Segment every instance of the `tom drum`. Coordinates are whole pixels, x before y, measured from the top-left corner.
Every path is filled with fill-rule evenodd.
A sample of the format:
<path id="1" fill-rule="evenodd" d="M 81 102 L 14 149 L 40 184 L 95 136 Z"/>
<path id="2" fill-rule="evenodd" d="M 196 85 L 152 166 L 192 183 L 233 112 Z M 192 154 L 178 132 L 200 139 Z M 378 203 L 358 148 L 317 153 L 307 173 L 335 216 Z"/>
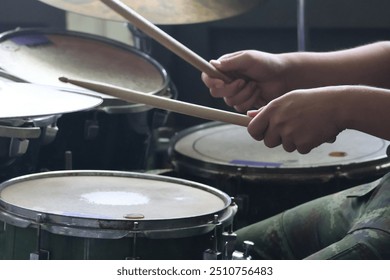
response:
<path id="1" fill-rule="evenodd" d="M 387 147 L 390 142 L 353 130 L 346 130 L 339 134 L 336 141 L 331 144 L 324 144 L 312 150 L 309 154 L 303 155 L 297 152 L 287 153 L 280 147 L 271 149 L 266 147 L 263 142 L 254 141 L 247 132 L 246 128 L 233 125 L 211 122 L 181 131 L 173 138 L 169 151 L 169 156 L 176 172 L 182 177 L 211 185 L 235 197 L 239 207 L 238 216 L 252 222 L 262 219 L 309 200 L 356 185 L 372 181 L 379 178 L 390 170 L 390 162 L 386 154 Z"/>
<path id="2" fill-rule="evenodd" d="M 167 73 L 160 64 L 150 56 L 129 45 L 99 36 L 73 31 L 57 31 L 45 29 L 24 28 L 6 32 L 0 35 L 0 59 L 2 67 L 9 73 L 31 83 L 57 86 L 86 91 L 73 85 L 60 82 L 58 78 L 62 76 L 79 78 L 103 82 L 155 95 L 171 98 L 176 96 L 175 88 L 172 84 Z M 64 153 L 70 150 L 73 154 L 73 169 L 89 169 L 130 170 L 143 168 L 144 163 L 151 144 L 151 131 L 165 123 L 167 114 L 160 110 L 153 109 L 142 104 L 132 104 L 107 95 L 87 91 L 103 98 L 102 104 L 93 110 L 66 114 L 58 122 L 59 132 L 55 142 L 47 150 L 43 168 L 51 170 L 64 169 Z"/>

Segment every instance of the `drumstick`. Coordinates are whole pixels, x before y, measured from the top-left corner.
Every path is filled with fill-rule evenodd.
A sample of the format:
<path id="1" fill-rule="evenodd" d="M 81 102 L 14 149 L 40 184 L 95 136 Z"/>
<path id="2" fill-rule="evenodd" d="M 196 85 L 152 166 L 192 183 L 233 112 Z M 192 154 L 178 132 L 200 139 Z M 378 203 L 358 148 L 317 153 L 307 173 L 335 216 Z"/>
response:
<path id="1" fill-rule="evenodd" d="M 222 110 L 207 107 L 184 102 L 150 94 L 140 92 L 94 81 L 70 79 L 65 77 L 60 77 L 59 80 L 63 82 L 73 84 L 88 89 L 105 94 L 119 98 L 128 102 L 144 104 L 149 106 L 174 112 L 201 118 L 209 120 L 225 122 L 246 127 L 250 122 L 251 118 L 245 115 Z"/>
<path id="2" fill-rule="evenodd" d="M 206 73 L 210 76 L 218 78 L 223 80 L 226 82 L 230 82 L 233 80 L 227 76 L 205 60 L 197 54 L 186 47 L 182 44 L 137 13 L 125 4 L 118 0 L 100 0 L 105 4 L 120 15 L 133 24 L 139 29 L 152 38 L 192 65 L 199 70 Z"/>

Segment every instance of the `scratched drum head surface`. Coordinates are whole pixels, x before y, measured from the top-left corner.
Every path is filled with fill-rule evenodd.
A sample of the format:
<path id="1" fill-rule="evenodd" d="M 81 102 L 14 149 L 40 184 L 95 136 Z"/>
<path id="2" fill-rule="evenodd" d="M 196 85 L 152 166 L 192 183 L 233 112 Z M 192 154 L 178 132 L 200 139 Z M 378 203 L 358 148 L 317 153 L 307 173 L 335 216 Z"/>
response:
<path id="1" fill-rule="evenodd" d="M 6 208 L 27 211 L 70 217 L 117 220 L 133 219 L 140 220 L 159 220 L 189 218 L 215 213 L 225 208 L 229 205 L 228 197 L 224 194 L 207 186 L 177 179 L 170 179 L 156 175 L 146 175 L 135 173 L 101 171 L 91 172 L 49 172 L 21 177 L 2 184 L 0 191 L 1 205 Z"/>
<path id="2" fill-rule="evenodd" d="M 225 166 L 243 166 L 257 168 L 286 168 L 325 167 L 329 166 L 346 165 L 353 163 L 360 163 L 372 161 L 386 157 L 386 150 L 389 142 L 355 130 L 346 130 L 340 133 L 334 143 L 326 143 L 314 149 L 308 154 L 303 155 L 296 152 L 288 153 L 280 146 L 272 149 L 265 146 L 263 142 L 256 141 L 252 139 L 244 127 L 227 124 L 221 124 L 213 123 L 210 125 L 203 125 L 186 130 L 178 134 L 171 149 L 172 154 L 207 164 L 213 164 Z"/>
<path id="3" fill-rule="evenodd" d="M 0 34 L 0 55 L 1 67 L 9 73 L 31 83 L 42 84 L 81 89 L 74 85 L 62 83 L 58 79 L 63 76 L 70 78 L 93 80 L 151 94 L 164 94 L 169 82 L 166 71 L 155 60 L 132 47 L 125 44 L 94 35 L 71 31 L 65 32 L 36 29 L 19 29 Z M 104 94 L 94 93 L 107 99 L 115 99 Z"/>

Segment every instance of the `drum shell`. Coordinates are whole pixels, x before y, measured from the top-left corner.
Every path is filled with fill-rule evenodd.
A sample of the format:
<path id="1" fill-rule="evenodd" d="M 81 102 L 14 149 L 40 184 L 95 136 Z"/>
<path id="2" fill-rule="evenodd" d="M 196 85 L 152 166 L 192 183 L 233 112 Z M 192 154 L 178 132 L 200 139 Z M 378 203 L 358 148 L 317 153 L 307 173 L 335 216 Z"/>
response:
<path id="1" fill-rule="evenodd" d="M 25 259 L 36 250 L 38 224 L 40 225 L 42 238 L 41 246 L 50 252 L 50 259 L 121 259 L 133 257 L 133 250 L 137 252 L 136 258 L 147 259 L 198 259 L 202 257 L 203 250 L 210 248 L 216 224 L 214 223 L 216 214 L 219 218 L 221 228 L 230 226 L 238 207 L 232 203 L 227 195 L 208 186 L 188 181 L 161 176 L 127 172 L 109 171 L 59 171 L 57 172 L 46 172 L 12 179 L 0 185 L 0 190 L 4 195 L 8 188 L 13 188 L 25 184 L 35 184 L 47 179 L 64 180 L 65 185 L 80 176 L 81 180 L 86 176 L 93 180 L 97 179 L 112 180 L 112 186 L 121 179 L 129 180 L 130 187 L 133 180 L 143 180 L 159 184 L 171 184 L 176 189 L 176 184 L 182 188 L 193 188 L 197 192 L 205 193 L 223 201 L 224 206 L 215 211 L 205 214 L 187 216 L 179 214 L 177 218 L 169 217 L 163 219 L 155 218 L 144 219 L 92 218 L 74 215 L 61 215 L 54 213 L 25 208 L 21 208 L 17 205 L 7 202 L 7 198 L 0 199 L 0 219 L 4 226 L 0 230 L 1 251 L 4 259 Z M 37 214 L 44 218 L 39 224 L 36 220 Z M 134 249 L 134 241 L 136 237 L 136 246 L 137 250 Z M 78 200 L 77 196 L 71 199 Z M 7 197 L 6 193 L 3 197 Z"/>
<path id="2" fill-rule="evenodd" d="M 386 141 L 382 141 L 380 149 L 383 153 L 371 159 L 358 158 L 355 162 L 339 164 L 320 165 L 316 166 L 314 161 L 312 166 L 297 167 L 271 166 L 255 166 L 225 162 L 212 159 L 215 154 L 208 154 L 204 151 L 196 151 L 210 158 L 210 160 L 204 160 L 178 150 L 177 146 L 184 139 L 200 133 L 199 137 L 186 145 L 194 149 L 197 144 L 196 141 L 203 142 L 210 135 L 218 140 L 218 147 L 221 151 L 225 147 L 230 148 L 234 140 L 224 137 L 218 138 L 219 130 L 225 127 L 235 129 L 233 125 L 212 122 L 182 130 L 172 140 L 168 152 L 174 171 L 175 176 L 207 184 L 222 190 L 235 198 L 236 202 L 239 206 L 238 219 L 242 221 L 243 225 L 263 219 L 313 199 L 326 195 L 357 185 L 374 181 L 390 171 L 390 161 L 386 155 Z M 245 145 L 251 141 L 246 139 L 242 142 L 238 141 L 235 145 L 245 150 Z M 270 153 L 278 153 L 273 149 L 269 149 Z M 283 154 L 280 154 L 280 161 L 283 161 Z M 254 155 L 260 153 L 254 150 Z"/>
<path id="3" fill-rule="evenodd" d="M 48 251 L 50 260 L 116 260 L 133 259 L 134 239 L 130 237 L 125 237 L 118 239 L 91 238 L 75 237 L 50 233 L 43 230 L 42 237 L 42 247 Z M 135 259 L 146 260 L 198 260 L 202 259 L 204 251 L 212 246 L 213 233 L 209 232 L 201 235 L 195 235 L 191 237 L 156 239 L 152 239 L 143 237 L 137 238 L 137 253 Z M 32 228 L 20 228 L 6 223 L 6 229 L 0 229 L 0 259 L 7 260 L 24 260 L 29 259 L 31 253 L 36 252 L 36 229 Z M 0 227 L 4 223 L 0 221 Z"/>

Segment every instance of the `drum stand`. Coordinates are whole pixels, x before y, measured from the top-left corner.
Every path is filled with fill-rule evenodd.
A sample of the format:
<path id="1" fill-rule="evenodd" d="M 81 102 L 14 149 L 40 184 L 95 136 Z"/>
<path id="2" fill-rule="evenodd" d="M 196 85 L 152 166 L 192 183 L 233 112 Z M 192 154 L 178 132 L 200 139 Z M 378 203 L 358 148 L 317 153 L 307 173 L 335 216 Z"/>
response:
<path id="1" fill-rule="evenodd" d="M 151 39 L 147 35 L 137 28 L 129 23 L 126 23 L 127 27 L 132 37 L 134 47 L 146 54 L 150 55 L 152 52 L 152 48 Z"/>
<path id="2" fill-rule="evenodd" d="M 306 49 L 306 43 L 307 31 L 305 19 L 306 19 L 305 10 L 306 10 L 305 5 L 305 0 L 297 0 L 297 35 L 298 47 L 298 51 L 305 51 Z"/>

